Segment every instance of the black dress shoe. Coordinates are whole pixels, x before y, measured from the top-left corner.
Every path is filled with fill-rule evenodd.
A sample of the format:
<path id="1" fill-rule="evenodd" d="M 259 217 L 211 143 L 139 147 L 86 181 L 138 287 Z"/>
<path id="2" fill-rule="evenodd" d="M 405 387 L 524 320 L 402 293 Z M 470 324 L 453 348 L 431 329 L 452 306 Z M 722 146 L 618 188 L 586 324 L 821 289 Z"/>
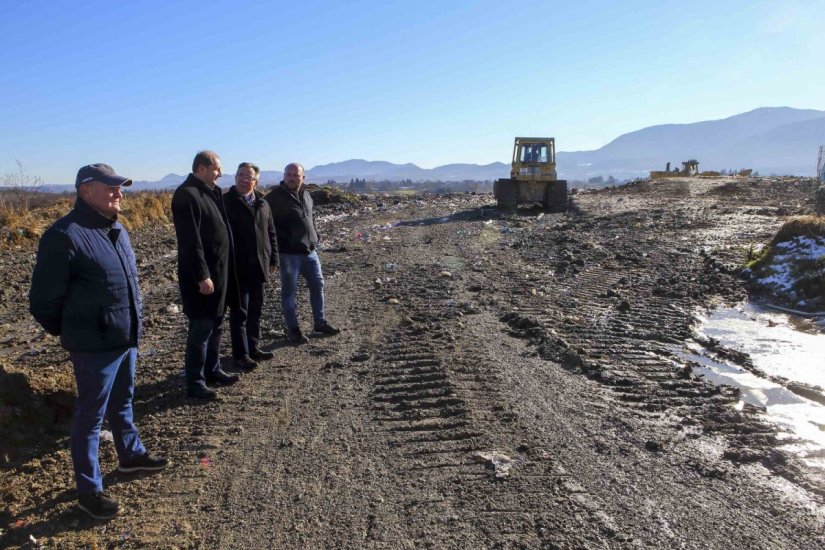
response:
<path id="1" fill-rule="evenodd" d="M 95 519 L 111 519 L 118 515 L 120 507 L 118 503 L 113 499 L 101 492 L 94 492 L 96 493 L 81 495 L 78 499 L 78 507 Z"/>
<path id="2" fill-rule="evenodd" d="M 169 466 L 170 462 L 168 458 L 152 455 L 151 456 L 148 452 L 124 461 L 120 461 L 118 471 L 122 473 L 129 473 L 141 471 L 156 471 L 161 470 Z"/>
<path id="3" fill-rule="evenodd" d="M 237 374 L 229 374 L 220 369 L 210 375 L 205 377 L 207 383 L 215 384 L 225 386 L 230 386 L 238 382 L 240 378 Z"/>
<path id="4" fill-rule="evenodd" d="M 251 350 L 249 354 L 250 358 L 256 361 L 263 361 L 270 360 L 274 358 L 274 353 L 270 351 L 264 351 L 255 349 L 257 350 Z"/>
<path id="5" fill-rule="evenodd" d="M 233 360 L 235 367 L 244 371 L 251 371 L 255 369 L 258 365 L 248 354 L 244 356 Z"/>
<path id="6" fill-rule="evenodd" d="M 187 388 L 187 392 L 186 393 L 187 397 L 196 399 L 211 400 L 217 398 L 217 393 L 213 390 L 201 384 L 197 384 Z"/>
<path id="7" fill-rule="evenodd" d="M 315 325 L 313 332 L 328 335 L 335 335 L 340 333 L 341 331 L 339 328 L 327 322 L 323 322 L 325 323 L 319 325 Z"/>
<path id="8" fill-rule="evenodd" d="M 300 328 L 296 328 L 292 329 L 287 329 L 285 337 L 290 342 L 298 345 L 303 344 L 309 342 L 308 337 L 303 334 Z"/>

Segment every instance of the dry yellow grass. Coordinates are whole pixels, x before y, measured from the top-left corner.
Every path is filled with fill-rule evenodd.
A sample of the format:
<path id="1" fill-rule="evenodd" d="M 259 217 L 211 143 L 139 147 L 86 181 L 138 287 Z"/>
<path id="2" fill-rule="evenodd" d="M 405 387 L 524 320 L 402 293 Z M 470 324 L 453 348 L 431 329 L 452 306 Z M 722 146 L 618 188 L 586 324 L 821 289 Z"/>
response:
<path id="1" fill-rule="evenodd" d="M 118 218 L 128 230 L 137 230 L 149 224 L 168 224 L 172 222 L 171 215 L 171 201 L 172 193 L 167 191 L 161 192 L 144 191 L 146 192 L 129 193 L 124 197 L 122 214 Z"/>
<path id="2" fill-rule="evenodd" d="M 74 195 L 29 194 L 24 197 L 9 193 L 0 193 L 0 248 L 36 244 L 43 232 L 55 221 L 70 211 L 75 200 Z M 119 218 L 125 227 L 131 231 L 136 230 L 150 224 L 171 224 L 171 192 L 126 192 L 123 201 L 123 210 Z"/>
<path id="3" fill-rule="evenodd" d="M 811 216 L 803 216 L 792 218 L 783 225 L 771 241 L 771 247 L 778 243 L 787 241 L 796 236 L 820 237 L 825 236 L 825 216 Z"/>

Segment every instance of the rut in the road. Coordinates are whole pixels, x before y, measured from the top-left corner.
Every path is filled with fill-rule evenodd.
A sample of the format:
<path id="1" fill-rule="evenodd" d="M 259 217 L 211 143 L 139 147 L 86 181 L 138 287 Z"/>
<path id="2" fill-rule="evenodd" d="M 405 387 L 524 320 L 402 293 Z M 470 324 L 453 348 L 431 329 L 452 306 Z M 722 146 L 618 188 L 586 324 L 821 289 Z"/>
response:
<path id="1" fill-rule="evenodd" d="M 774 428 L 752 415 L 733 409 L 740 393 L 734 388 L 709 384 L 691 374 L 691 367 L 674 355 L 674 345 L 692 338 L 693 309 L 717 294 L 729 298 L 737 281 L 716 259 L 696 250 L 676 248 L 671 245 L 693 229 L 698 220 L 682 218 L 679 212 L 671 212 L 668 218 L 652 222 L 642 216 L 625 215 L 589 220 L 586 233 L 576 219 L 560 223 L 548 231 L 529 231 L 529 246 L 520 246 L 521 256 L 535 271 L 552 274 L 552 286 L 539 279 L 520 286 L 502 317 L 514 335 L 530 339 L 542 354 L 611 388 L 621 406 L 638 417 L 668 415 L 680 430 L 694 426 L 710 432 L 726 434 L 732 447 L 769 447 L 775 444 Z M 504 276 L 511 280 L 523 280 L 515 270 Z M 576 235 L 586 234 L 597 239 L 583 242 Z M 735 460 L 744 458 L 733 450 L 727 454 Z M 746 459 L 752 461 L 764 458 L 752 453 Z M 626 226 L 636 227 L 628 233 Z"/>
<path id="2" fill-rule="evenodd" d="M 458 298 L 454 280 L 432 267 L 403 274 L 399 283 L 407 290 L 404 305 L 409 316 L 381 348 L 372 396 L 378 419 L 385 427 L 390 445 L 399 448 L 410 464 L 409 475 L 425 480 L 408 493 L 410 511 L 429 507 L 428 517 L 442 516 L 447 525 L 438 531 L 457 541 L 484 533 L 485 540 L 504 542 L 532 540 L 538 545 L 561 541 L 573 531 L 592 540 L 628 540 L 593 496 L 571 480 L 550 449 L 534 441 L 535 435 L 526 430 L 500 393 L 502 385 L 496 373 L 504 369 L 483 351 L 483 343 L 459 349 L 454 344 L 466 306 Z M 496 479 L 493 465 L 479 458 L 481 453 L 502 450 L 514 460 L 512 477 Z M 473 526 L 456 521 L 472 517 Z"/>

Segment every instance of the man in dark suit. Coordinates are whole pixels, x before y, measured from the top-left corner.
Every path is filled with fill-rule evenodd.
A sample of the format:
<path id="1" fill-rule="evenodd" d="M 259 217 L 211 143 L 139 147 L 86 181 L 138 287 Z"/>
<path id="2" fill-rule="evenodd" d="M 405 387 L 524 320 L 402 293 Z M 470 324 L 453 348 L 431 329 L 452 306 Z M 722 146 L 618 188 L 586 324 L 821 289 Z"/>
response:
<path id="1" fill-rule="evenodd" d="M 222 192 L 217 182 L 221 175 L 221 160 L 213 151 L 201 151 L 194 158 L 192 172 L 176 190 L 172 199 L 172 211 L 178 246 L 178 277 L 183 309 L 189 320 L 185 357 L 185 372 L 188 396 L 197 399 L 214 399 L 217 393 L 205 384 L 231 385 L 238 381 L 238 376 L 228 374 L 220 368 L 220 349 L 223 318 L 227 304 L 237 304 L 237 282 L 235 278 L 232 238 L 222 198 Z"/>
<path id="2" fill-rule="evenodd" d="M 230 307 L 230 327 L 234 364 L 244 370 L 253 370 L 257 365 L 256 361 L 272 359 L 275 354 L 260 349 L 260 318 L 265 295 L 265 283 L 269 274 L 277 270 L 278 262 L 276 233 L 269 205 L 263 200 L 263 194 L 256 190 L 260 173 L 259 167 L 249 162 L 239 164 L 235 177 L 235 185 L 224 194 L 224 202 L 232 234 L 235 253 L 239 295 L 238 305 Z"/>

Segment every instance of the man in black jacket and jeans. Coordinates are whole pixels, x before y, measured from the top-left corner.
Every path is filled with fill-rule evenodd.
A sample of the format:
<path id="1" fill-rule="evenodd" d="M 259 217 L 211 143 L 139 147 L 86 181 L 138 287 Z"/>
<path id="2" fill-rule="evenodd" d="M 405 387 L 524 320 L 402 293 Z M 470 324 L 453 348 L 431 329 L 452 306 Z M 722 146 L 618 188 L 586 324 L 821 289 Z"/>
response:
<path id="1" fill-rule="evenodd" d="M 303 275 L 309 288 L 314 322 L 314 332 L 329 335 L 337 334 L 341 331 L 326 320 L 323 286 L 324 282 L 320 261 L 317 254 L 318 237 L 313 222 L 313 204 L 312 199 L 304 184 L 304 167 L 297 163 L 291 163 L 284 168 L 284 180 L 264 198 L 270 206 L 275 224 L 278 244 L 280 269 L 282 306 L 286 327 L 286 338 L 297 345 L 309 341 L 299 328 L 296 303 L 298 278 Z"/>
<path id="2" fill-rule="evenodd" d="M 76 180 L 77 198 L 73 210 L 50 227 L 41 238 L 30 291 L 30 311 L 41 326 L 51 335 L 59 335 L 61 344 L 69 353 L 75 375 L 77 394 L 71 434 L 71 454 L 78 494 L 79 507 L 94 518 L 107 519 L 118 514 L 119 504 L 104 493 L 98 455 L 100 431 L 105 415 L 108 419 L 119 461 L 119 471 L 127 473 L 143 470 L 159 470 L 168 466 L 168 459 L 149 455 L 139 437 L 133 419 L 133 402 L 137 347 L 142 331 L 141 321 L 142 305 L 135 257 L 127 232 L 117 218 L 120 211 L 121 187 L 131 185 L 131 180 L 118 175 L 107 164 L 92 164 L 79 169 Z"/>
<path id="3" fill-rule="evenodd" d="M 238 381 L 238 375 L 225 373 L 220 366 L 220 349 L 223 318 L 227 304 L 234 305 L 238 301 L 231 231 L 229 227 L 221 190 L 216 184 L 221 175 L 221 160 L 213 151 L 201 151 L 195 157 L 190 175 L 174 192 L 172 200 L 172 212 L 178 247 L 178 279 L 184 312 L 189 320 L 185 357 L 185 372 L 188 396 L 197 399 L 214 399 L 217 393 L 205 384 L 231 385 Z"/>
<path id="4" fill-rule="evenodd" d="M 256 190 L 260 169 L 254 164 L 246 162 L 239 164 L 235 177 L 235 185 L 224 194 L 224 201 L 234 244 L 239 295 L 239 304 L 230 308 L 230 329 L 234 362 L 237 367 L 246 370 L 253 370 L 257 365 L 256 361 L 272 359 L 275 354 L 259 349 L 261 311 L 265 296 L 265 285 L 268 275 L 277 269 L 278 262 L 276 233 L 269 205 L 263 200 L 263 195 Z"/>

